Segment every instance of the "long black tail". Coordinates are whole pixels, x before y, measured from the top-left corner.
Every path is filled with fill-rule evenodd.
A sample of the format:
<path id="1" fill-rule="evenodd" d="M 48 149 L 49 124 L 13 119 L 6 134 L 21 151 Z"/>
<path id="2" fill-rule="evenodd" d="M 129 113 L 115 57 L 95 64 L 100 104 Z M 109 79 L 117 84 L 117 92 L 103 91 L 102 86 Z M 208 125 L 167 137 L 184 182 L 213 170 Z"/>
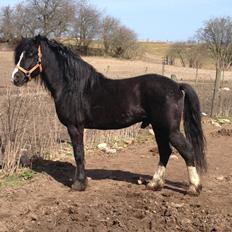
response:
<path id="1" fill-rule="evenodd" d="M 187 139 L 190 141 L 193 147 L 194 153 L 194 160 L 196 168 L 202 173 L 207 171 L 207 163 L 205 155 L 205 140 L 202 128 L 201 121 L 201 115 L 199 99 L 196 93 L 192 87 L 190 85 L 181 83 L 183 84 L 180 84 L 180 88 L 185 92 L 184 109 L 184 128 Z"/>

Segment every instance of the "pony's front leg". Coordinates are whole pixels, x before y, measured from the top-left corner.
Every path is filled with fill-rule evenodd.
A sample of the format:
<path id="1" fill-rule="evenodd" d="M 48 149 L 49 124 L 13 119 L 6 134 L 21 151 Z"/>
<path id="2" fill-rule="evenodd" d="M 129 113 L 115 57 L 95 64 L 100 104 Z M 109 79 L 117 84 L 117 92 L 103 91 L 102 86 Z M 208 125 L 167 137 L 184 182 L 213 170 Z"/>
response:
<path id="1" fill-rule="evenodd" d="M 84 152 L 83 137 L 84 129 L 82 128 L 78 128 L 75 126 L 69 126 L 68 129 L 69 134 L 72 142 L 73 150 L 76 163 L 76 169 L 74 179 L 74 181 L 72 185 L 72 189 L 75 190 L 79 191 L 83 191 L 85 190 L 87 185 L 87 181 L 85 171 L 85 166 L 84 162 L 85 162 L 84 156 Z"/>

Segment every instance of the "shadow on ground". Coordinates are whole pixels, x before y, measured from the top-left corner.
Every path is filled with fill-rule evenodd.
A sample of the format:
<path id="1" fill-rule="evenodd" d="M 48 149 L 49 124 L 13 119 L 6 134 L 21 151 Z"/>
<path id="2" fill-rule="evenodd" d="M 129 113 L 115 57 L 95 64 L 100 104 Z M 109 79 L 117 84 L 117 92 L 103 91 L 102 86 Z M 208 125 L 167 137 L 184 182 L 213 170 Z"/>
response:
<path id="1" fill-rule="evenodd" d="M 61 183 L 66 186 L 71 187 L 75 171 L 75 167 L 72 163 L 66 162 L 40 159 L 33 162 L 32 167 L 33 170 L 40 173 L 45 173 L 49 175 L 57 181 Z M 138 184 L 138 179 L 142 179 L 147 181 L 151 179 L 152 177 L 148 175 L 144 175 L 127 171 L 117 170 L 95 169 L 87 169 L 86 172 L 88 177 L 94 180 L 112 179 L 111 180 L 127 182 L 133 184 Z M 164 188 L 167 189 L 184 194 L 186 193 L 187 184 L 183 182 L 179 182 L 168 180 L 166 180 L 166 184 Z"/>

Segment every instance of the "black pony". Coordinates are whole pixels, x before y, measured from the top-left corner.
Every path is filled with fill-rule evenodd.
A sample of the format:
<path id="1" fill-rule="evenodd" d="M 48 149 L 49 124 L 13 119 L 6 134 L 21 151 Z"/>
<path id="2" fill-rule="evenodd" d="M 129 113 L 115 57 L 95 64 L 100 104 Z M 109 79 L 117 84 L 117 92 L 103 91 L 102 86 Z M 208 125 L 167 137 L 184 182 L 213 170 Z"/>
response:
<path id="1" fill-rule="evenodd" d="M 158 168 L 154 175 L 152 180 L 148 183 L 147 187 L 155 190 L 161 189 L 164 185 L 165 169 L 172 151 L 171 146 L 175 147 L 184 159 L 186 163 L 188 170 L 190 182 L 189 193 L 198 194 L 201 188 L 200 181 L 197 171 L 206 171 L 206 163 L 204 151 L 204 138 L 201 123 L 201 116 L 199 100 L 195 92 L 191 86 L 187 84 L 180 84 L 160 75 L 154 74 L 148 74 L 132 78 L 117 80 L 108 79 L 98 72 L 91 66 L 67 48 L 59 43 L 37 35 L 35 38 L 23 39 L 18 45 L 15 50 L 15 64 L 17 64 L 12 74 L 12 82 L 17 86 L 21 86 L 40 75 L 42 81 L 53 97 L 57 114 L 59 119 L 67 128 L 72 142 L 76 165 L 76 172 L 74 182 L 72 188 L 78 190 L 84 190 L 87 184 L 84 163 L 84 157 L 83 134 L 84 128 L 97 129 L 117 129 L 124 128 L 136 123 L 141 122 L 143 128 L 151 124 L 154 131 L 159 150 L 160 158 Z M 182 111 L 184 119 L 184 126 L 186 137 L 180 132 L 180 126 Z"/>

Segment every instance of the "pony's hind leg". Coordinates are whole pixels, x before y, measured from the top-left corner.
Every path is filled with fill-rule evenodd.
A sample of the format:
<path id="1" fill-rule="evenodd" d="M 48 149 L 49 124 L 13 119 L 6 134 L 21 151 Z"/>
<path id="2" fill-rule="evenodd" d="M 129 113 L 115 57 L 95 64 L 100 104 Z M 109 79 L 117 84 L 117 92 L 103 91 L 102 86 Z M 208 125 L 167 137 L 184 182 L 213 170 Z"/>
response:
<path id="1" fill-rule="evenodd" d="M 187 166 L 188 173 L 189 177 L 190 186 L 189 187 L 188 193 L 192 195 L 199 195 L 200 191 L 201 191 L 202 187 L 200 183 L 200 179 L 195 166 L 194 159 L 194 153 L 193 148 L 192 146 L 179 130 L 177 130 L 175 131 L 170 133 L 170 141 L 172 145 L 173 146 L 174 146 L 183 158 L 184 159 Z"/>
<path id="2" fill-rule="evenodd" d="M 165 176 L 166 166 L 168 162 L 172 150 L 169 144 L 169 137 L 168 132 L 164 129 L 158 128 L 160 129 L 154 129 L 154 126 L 153 129 L 154 130 L 157 143 L 159 152 L 160 159 L 159 162 L 158 167 L 153 177 L 149 182 L 147 185 L 147 187 L 148 189 L 157 190 L 155 191 L 160 190 L 163 188 L 165 181 Z"/>

